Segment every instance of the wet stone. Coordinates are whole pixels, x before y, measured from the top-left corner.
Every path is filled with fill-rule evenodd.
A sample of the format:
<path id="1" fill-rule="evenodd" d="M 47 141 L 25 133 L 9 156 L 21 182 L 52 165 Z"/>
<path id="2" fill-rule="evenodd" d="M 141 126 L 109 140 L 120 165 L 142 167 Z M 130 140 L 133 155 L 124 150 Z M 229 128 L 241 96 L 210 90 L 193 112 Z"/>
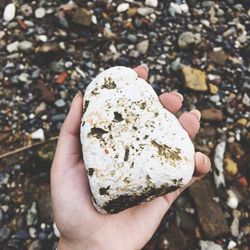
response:
<path id="1" fill-rule="evenodd" d="M 185 65 L 186 66 L 182 66 L 181 70 L 183 74 L 184 78 L 184 82 L 186 87 L 196 91 L 206 91 L 208 88 L 206 84 L 206 77 L 205 72 L 201 71 L 202 70 L 195 69 Z"/>
<path id="2" fill-rule="evenodd" d="M 215 197 L 212 183 L 207 179 L 203 179 L 203 180 L 193 184 L 190 188 L 190 193 L 195 203 L 197 210 L 198 219 L 203 232 L 208 239 L 212 239 L 228 234 L 230 230 L 221 208 L 219 204 L 214 201 L 213 197 Z"/>
<path id="3" fill-rule="evenodd" d="M 11 229 L 9 227 L 5 226 L 4 226 L 0 228 L 0 242 L 2 242 L 6 240 L 10 237 L 11 233 Z"/>
<path id="4" fill-rule="evenodd" d="M 72 21 L 77 24 L 79 24 L 85 26 L 90 26 L 91 24 L 91 14 L 87 9 L 83 8 L 77 8 L 73 15 Z"/>
<path id="5" fill-rule="evenodd" d="M 205 109 L 201 110 L 201 115 L 202 119 L 204 119 L 206 121 L 222 121 L 223 119 L 223 114 L 221 110 L 213 108 L 209 108 L 211 109 Z"/>

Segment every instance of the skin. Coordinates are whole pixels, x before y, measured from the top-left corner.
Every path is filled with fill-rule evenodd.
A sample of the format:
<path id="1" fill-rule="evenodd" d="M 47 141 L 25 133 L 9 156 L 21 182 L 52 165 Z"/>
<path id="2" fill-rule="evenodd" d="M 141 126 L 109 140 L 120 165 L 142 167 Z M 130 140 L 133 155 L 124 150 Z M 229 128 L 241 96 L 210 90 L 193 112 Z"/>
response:
<path id="1" fill-rule="evenodd" d="M 83 98 L 79 93 L 73 100 L 70 110 L 61 129 L 56 151 L 51 170 L 51 184 L 52 202 L 55 222 L 61 234 L 58 246 L 59 250 L 106 249 L 110 250 L 113 249 L 128 250 L 141 249 L 150 239 L 160 223 L 163 217 L 177 197 L 181 194 L 181 192 L 193 183 L 203 177 L 210 169 L 211 164 L 209 158 L 200 152 L 196 152 L 195 157 L 196 166 L 194 176 L 187 186 L 172 193 L 157 198 L 150 202 L 127 209 L 117 214 L 102 214 L 96 211 L 92 204 L 86 171 L 83 163 L 79 136 L 82 113 L 82 108 Z M 179 117 L 179 121 L 192 139 L 194 138 L 199 129 L 200 125 L 199 121 L 200 117 L 200 112 L 196 110 L 184 113 Z M 174 114 L 182 107 L 183 98 L 176 93 L 163 93 L 159 98 L 164 107 Z M 134 69 L 141 78 L 147 80 L 148 76 L 148 68 L 144 65 L 140 65 Z"/>

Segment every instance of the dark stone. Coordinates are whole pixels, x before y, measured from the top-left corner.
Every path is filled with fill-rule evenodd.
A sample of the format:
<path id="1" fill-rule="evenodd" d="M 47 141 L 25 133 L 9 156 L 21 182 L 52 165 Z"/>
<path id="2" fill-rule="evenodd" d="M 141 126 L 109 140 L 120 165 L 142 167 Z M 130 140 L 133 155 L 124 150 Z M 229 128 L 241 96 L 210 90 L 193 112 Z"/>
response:
<path id="1" fill-rule="evenodd" d="M 2 226 L 4 227 L 0 228 L 0 242 L 2 242 L 6 240 L 10 237 L 11 231 L 12 230 L 8 227 L 6 226 Z"/>
<path id="2" fill-rule="evenodd" d="M 224 216 L 221 208 L 219 204 L 215 202 L 213 198 L 215 195 L 213 188 L 213 185 L 209 179 L 205 179 L 193 184 L 190 188 L 190 193 L 195 203 L 197 209 L 198 219 L 203 232 L 205 236 L 209 239 L 213 239 L 230 233 L 230 229 Z"/>

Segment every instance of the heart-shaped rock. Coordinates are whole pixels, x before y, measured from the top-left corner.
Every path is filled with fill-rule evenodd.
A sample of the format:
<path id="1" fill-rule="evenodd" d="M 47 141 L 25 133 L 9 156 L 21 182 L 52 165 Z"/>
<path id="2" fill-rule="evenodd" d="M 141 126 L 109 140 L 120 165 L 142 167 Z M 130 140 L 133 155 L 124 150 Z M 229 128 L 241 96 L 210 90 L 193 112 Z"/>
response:
<path id="1" fill-rule="evenodd" d="M 163 107 L 152 87 L 131 69 L 120 66 L 116 66 L 102 72 L 88 85 L 84 97 L 84 107 L 85 111 L 82 119 L 81 138 L 84 162 L 86 167 L 94 203 L 99 210 L 114 213 L 173 191 L 189 182 L 194 170 L 194 147 L 187 133 L 182 127 L 177 118 Z"/>

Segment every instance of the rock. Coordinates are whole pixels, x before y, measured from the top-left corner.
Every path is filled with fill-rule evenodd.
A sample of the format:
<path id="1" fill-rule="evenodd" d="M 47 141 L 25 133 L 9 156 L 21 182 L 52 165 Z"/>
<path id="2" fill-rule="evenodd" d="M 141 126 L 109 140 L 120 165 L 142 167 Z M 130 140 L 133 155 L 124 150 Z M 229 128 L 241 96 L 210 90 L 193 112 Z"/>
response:
<path id="1" fill-rule="evenodd" d="M 149 40 L 146 40 L 142 41 L 136 45 L 136 49 L 140 52 L 138 53 L 145 54 L 146 54 L 149 46 Z"/>
<path id="2" fill-rule="evenodd" d="M 199 244 L 201 248 L 201 250 L 223 250 L 222 246 L 219 245 L 211 241 L 208 241 L 200 240 Z"/>
<path id="3" fill-rule="evenodd" d="M 60 238 L 60 233 L 55 223 L 53 223 L 54 235 L 55 233 L 56 237 Z"/>
<path id="4" fill-rule="evenodd" d="M 28 247 L 28 250 L 42 250 L 43 249 L 42 246 L 41 242 L 38 240 L 33 241 Z"/>
<path id="5" fill-rule="evenodd" d="M 224 157 L 226 146 L 226 137 L 223 135 L 222 134 L 220 142 L 216 145 L 214 156 L 214 163 L 215 171 L 213 171 L 214 176 L 214 180 L 217 188 L 220 188 L 221 186 L 225 186 L 224 170 L 223 166 L 224 161 Z"/>
<path id="6" fill-rule="evenodd" d="M 227 200 L 227 204 L 230 208 L 235 209 L 239 206 L 238 205 L 239 202 L 237 197 L 233 190 L 229 190 L 231 189 L 227 190 L 228 199 Z"/>
<path id="7" fill-rule="evenodd" d="M 34 227 L 30 227 L 29 230 L 29 234 L 31 238 L 36 238 L 37 236 L 37 231 Z"/>
<path id="8" fill-rule="evenodd" d="M 85 26 L 90 26 L 91 24 L 91 14 L 87 9 L 83 8 L 77 8 L 73 15 L 72 21 L 77 24 Z"/>
<path id="9" fill-rule="evenodd" d="M 237 243 L 235 241 L 231 240 L 230 240 L 228 244 L 227 250 L 228 248 L 228 250 L 233 249 L 237 246 Z"/>
<path id="10" fill-rule="evenodd" d="M 2 242 L 6 240 L 10 237 L 11 233 L 11 229 L 8 227 L 4 225 L 4 227 L 3 225 L 0 229 L 0 242 Z"/>
<path id="11" fill-rule="evenodd" d="M 241 214 L 241 212 L 237 210 L 234 210 L 233 213 L 234 218 L 233 219 L 232 223 L 230 227 L 231 228 L 231 232 L 232 236 L 237 237 L 239 236 L 239 221 Z"/>
<path id="12" fill-rule="evenodd" d="M 215 84 L 211 84 L 210 82 L 209 86 L 210 92 L 213 94 L 217 94 L 219 90 L 219 89 Z"/>
<path id="13" fill-rule="evenodd" d="M 201 40 L 200 34 L 195 34 L 189 31 L 183 33 L 179 36 L 178 40 L 178 44 L 180 48 L 187 48 L 191 45 L 195 44 L 199 44 Z"/>
<path id="14" fill-rule="evenodd" d="M 22 6 L 21 4 L 20 10 L 22 14 L 23 15 L 27 17 L 31 16 L 33 12 L 33 11 L 32 7 L 28 4 L 23 4 Z"/>
<path id="15" fill-rule="evenodd" d="M 129 34 L 127 38 L 130 42 L 135 43 L 137 42 L 137 36 L 133 34 Z"/>
<path id="16" fill-rule="evenodd" d="M 224 161 L 225 163 L 225 167 L 227 172 L 231 175 L 236 175 L 238 171 L 238 167 L 236 163 L 230 158 L 226 158 Z"/>
<path id="17" fill-rule="evenodd" d="M 242 99 L 242 103 L 249 107 L 250 105 L 250 97 L 246 94 L 248 93 L 244 93 L 244 95 Z"/>
<path id="18" fill-rule="evenodd" d="M 171 66 L 172 70 L 176 72 L 180 70 L 183 66 L 181 63 L 181 61 L 179 57 L 175 59 L 176 60 L 172 62 Z"/>
<path id="19" fill-rule="evenodd" d="M 162 248 L 153 248 L 156 249 L 162 249 L 160 250 L 167 249 L 172 250 L 187 249 L 188 241 L 188 239 L 182 231 L 177 226 L 173 225 L 165 232 L 164 233 L 165 239 L 163 240 L 159 240 L 160 246 Z"/>
<path id="20" fill-rule="evenodd" d="M 35 17 L 39 19 L 41 19 L 46 15 L 46 11 L 43 7 L 39 7 L 39 8 L 35 10 Z"/>
<path id="21" fill-rule="evenodd" d="M 226 53 L 221 49 L 217 50 L 219 49 L 213 49 L 215 50 L 208 53 L 208 57 L 215 63 L 219 65 L 224 65 L 228 57 Z"/>
<path id="22" fill-rule="evenodd" d="M 118 5 L 117 8 L 117 12 L 119 12 L 119 13 L 127 11 L 129 8 L 129 3 L 122 3 Z"/>
<path id="23" fill-rule="evenodd" d="M 145 5 L 147 5 L 147 6 L 156 8 L 158 5 L 158 0 L 145 0 Z"/>
<path id="24" fill-rule="evenodd" d="M 42 128 L 39 128 L 39 129 L 35 131 L 31 134 L 31 138 L 34 139 L 44 140 L 45 139 L 44 132 Z"/>
<path id="25" fill-rule="evenodd" d="M 35 112 L 36 115 L 40 113 L 45 111 L 46 109 L 46 103 L 44 102 L 42 102 L 36 107 Z"/>
<path id="26" fill-rule="evenodd" d="M 60 99 L 56 101 L 55 104 L 56 106 L 60 108 L 65 106 L 66 104 L 64 100 L 62 99 Z"/>
<path id="27" fill-rule="evenodd" d="M 29 41 L 23 41 L 19 43 L 18 47 L 21 51 L 25 52 L 29 52 L 31 51 L 33 47 L 33 43 Z"/>
<path id="28" fill-rule="evenodd" d="M 59 84 L 63 84 L 67 78 L 68 76 L 69 75 L 65 72 L 63 72 L 59 74 L 56 79 L 56 83 Z"/>
<path id="29" fill-rule="evenodd" d="M 18 51 L 18 47 L 19 43 L 20 42 L 16 41 L 12 43 L 7 45 L 7 47 L 6 47 L 8 52 L 12 53 L 13 52 Z"/>
<path id="30" fill-rule="evenodd" d="M 182 9 L 181 11 L 180 5 L 173 2 L 170 3 L 169 12 L 172 17 L 175 17 L 177 13 L 178 14 L 182 14 Z"/>
<path id="31" fill-rule="evenodd" d="M 185 65 L 181 68 L 184 78 L 185 85 L 186 87 L 196 91 L 205 91 L 208 89 L 206 83 L 206 77 L 205 72 L 202 71 L 197 69 L 194 69 L 188 66 Z"/>
<path id="32" fill-rule="evenodd" d="M 85 106 L 85 112 L 82 119 L 81 138 L 84 160 L 93 196 L 98 207 L 110 212 L 117 212 L 134 205 L 172 191 L 188 182 L 192 175 L 194 165 L 194 151 L 192 143 L 175 116 L 162 107 L 156 94 L 150 85 L 142 79 L 131 69 L 124 67 L 113 67 L 99 74 L 88 86 L 84 94 Z"/>
<path id="33" fill-rule="evenodd" d="M 205 109 L 201 110 L 201 116 L 203 120 L 208 121 L 222 121 L 223 119 L 223 115 L 222 111 L 214 108 L 208 108 L 210 109 Z"/>
<path id="34" fill-rule="evenodd" d="M 198 219 L 200 223 L 203 232 L 208 239 L 213 239 L 224 235 L 230 232 L 230 230 L 228 226 L 220 205 L 214 201 L 213 197 L 215 196 L 213 188 L 213 184 L 207 179 L 205 179 L 193 184 L 190 188 L 190 193 L 195 203 L 197 210 Z"/>
<path id="35" fill-rule="evenodd" d="M 4 10 L 3 17 L 6 22 L 8 22 L 12 21 L 15 17 L 16 9 L 16 7 L 14 3 L 9 3 L 5 8 Z"/>
<path id="36" fill-rule="evenodd" d="M 37 213 L 36 202 L 33 202 L 30 208 L 27 212 L 26 218 L 26 222 L 28 226 L 35 225 L 38 223 L 38 217 Z"/>
<path id="37" fill-rule="evenodd" d="M 137 9 L 137 13 L 142 16 L 146 16 L 151 14 L 155 11 L 154 10 L 153 8 L 145 7 L 141 7 Z"/>

